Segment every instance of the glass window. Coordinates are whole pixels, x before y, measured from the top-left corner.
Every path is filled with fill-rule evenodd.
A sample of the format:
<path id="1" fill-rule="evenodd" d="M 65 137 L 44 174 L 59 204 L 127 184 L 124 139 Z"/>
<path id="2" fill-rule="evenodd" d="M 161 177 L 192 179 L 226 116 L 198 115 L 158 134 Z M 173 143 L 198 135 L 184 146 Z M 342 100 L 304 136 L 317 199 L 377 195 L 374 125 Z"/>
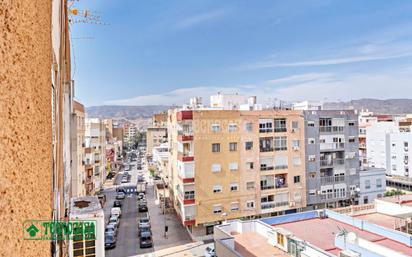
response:
<path id="1" fill-rule="evenodd" d="M 220 130 L 220 125 L 218 124 L 212 124 L 212 131 L 215 132 L 219 132 Z"/>
<path id="2" fill-rule="evenodd" d="M 232 211 L 238 211 L 239 209 L 239 203 L 237 202 L 232 202 L 230 205 L 231 212 Z"/>
<path id="3" fill-rule="evenodd" d="M 221 170 L 221 165 L 219 164 L 213 164 L 211 169 L 213 173 L 214 172 L 220 172 Z"/>
<path id="4" fill-rule="evenodd" d="M 231 184 L 230 185 L 230 191 L 237 191 L 238 189 L 238 184 L 237 183 L 233 183 Z"/>
<path id="5" fill-rule="evenodd" d="M 222 186 L 220 185 L 216 185 L 214 186 L 213 187 L 213 193 L 218 193 L 222 192 Z"/>
<path id="6" fill-rule="evenodd" d="M 377 188 L 381 188 L 382 186 L 382 180 L 380 179 L 376 179 L 376 186 Z"/>
<path id="7" fill-rule="evenodd" d="M 297 121 L 292 121 L 292 129 L 298 129 L 299 127 L 299 122 Z"/>
<path id="8" fill-rule="evenodd" d="M 370 180 L 365 180 L 365 189 L 370 189 L 371 187 Z"/>
<path id="9" fill-rule="evenodd" d="M 284 118 L 280 118 L 282 119 L 274 119 L 274 132 L 285 132 L 287 131 L 286 124 L 286 119 Z"/>
<path id="10" fill-rule="evenodd" d="M 274 145 L 275 149 L 273 150 L 278 151 L 283 151 L 287 150 L 287 137 L 285 136 L 281 136 L 283 137 L 275 137 L 274 140 Z"/>
<path id="11" fill-rule="evenodd" d="M 238 169 L 238 163 L 236 162 L 232 162 L 234 163 L 229 163 L 229 170 L 232 171 L 237 171 Z"/>
<path id="12" fill-rule="evenodd" d="M 300 176 L 294 176 L 294 183 L 300 183 Z"/>
<path id="13" fill-rule="evenodd" d="M 254 208 L 255 206 L 255 202 L 253 201 L 247 201 L 246 203 L 246 207 L 249 208 Z"/>
<path id="14" fill-rule="evenodd" d="M 250 123 L 246 123 L 245 126 L 245 130 L 248 132 L 252 132 L 253 128 L 253 124 L 249 122 Z"/>
<path id="15" fill-rule="evenodd" d="M 236 142 L 233 142 L 229 143 L 229 150 L 233 152 L 233 151 L 237 151 L 237 143 Z"/>
<path id="16" fill-rule="evenodd" d="M 251 182 L 247 182 L 246 185 L 247 190 L 251 190 L 255 188 L 255 182 L 253 181 L 249 181 Z"/>
<path id="17" fill-rule="evenodd" d="M 252 162 L 246 162 L 246 168 L 249 169 L 253 169 L 254 167 L 254 163 Z"/>
<path id="18" fill-rule="evenodd" d="M 228 128 L 229 132 L 233 132 L 237 131 L 237 124 L 233 123 L 231 124 L 229 124 Z"/>
<path id="19" fill-rule="evenodd" d="M 245 142 L 245 150 L 252 150 L 253 148 L 253 141 L 249 141 L 251 142 Z"/>
<path id="20" fill-rule="evenodd" d="M 212 146 L 212 152 L 220 152 L 220 144 L 218 143 L 213 143 Z"/>
<path id="21" fill-rule="evenodd" d="M 218 214 L 222 212 L 222 206 L 220 205 L 214 205 L 213 208 L 213 212 L 214 214 Z"/>

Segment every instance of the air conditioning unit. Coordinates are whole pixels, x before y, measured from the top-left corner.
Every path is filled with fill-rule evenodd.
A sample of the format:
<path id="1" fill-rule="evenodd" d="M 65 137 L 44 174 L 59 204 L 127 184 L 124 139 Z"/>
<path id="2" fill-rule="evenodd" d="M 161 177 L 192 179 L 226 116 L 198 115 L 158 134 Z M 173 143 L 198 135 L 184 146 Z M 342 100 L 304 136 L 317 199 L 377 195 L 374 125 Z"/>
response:
<path id="1" fill-rule="evenodd" d="M 358 253 L 348 250 L 343 250 L 345 251 L 341 251 L 339 254 L 339 257 L 358 257 L 362 256 Z"/>

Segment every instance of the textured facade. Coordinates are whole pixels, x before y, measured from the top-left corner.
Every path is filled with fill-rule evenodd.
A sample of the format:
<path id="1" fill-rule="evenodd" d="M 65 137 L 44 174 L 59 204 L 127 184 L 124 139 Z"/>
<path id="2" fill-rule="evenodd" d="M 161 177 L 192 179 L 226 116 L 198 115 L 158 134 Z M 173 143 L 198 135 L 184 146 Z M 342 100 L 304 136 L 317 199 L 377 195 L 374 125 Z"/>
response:
<path id="1" fill-rule="evenodd" d="M 358 115 L 353 111 L 337 111 L 318 110 L 314 111 L 304 111 L 305 115 L 305 133 L 306 155 L 307 199 L 310 206 L 322 208 L 335 208 L 358 203 L 357 191 L 359 190 L 359 172 L 360 168 L 358 139 L 359 135 L 358 124 Z"/>
<path id="2" fill-rule="evenodd" d="M 51 143 L 52 139 L 51 82 L 52 53 L 51 48 L 51 1 L 16 1 L 6 0 L 0 2 L 0 113 L 0 176 L 0 224 L 3 224 L 0 234 L 0 256 L 51 256 L 51 250 L 50 241 L 22 241 L 22 223 L 28 219 L 51 219 L 52 215 L 52 152 Z"/>
<path id="3" fill-rule="evenodd" d="M 304 149 L 304 130 L 303 111 L 275 110 L 251 111 L 206 109 L 188 110 L 173 109 L 169 111 L 169 123 L 168 127 L 170 150 L 168 181 L 172 190 L 171 194 L 177 213 L 181 216 L 182 222 L 195 237 L 213 233 L 213 226 L 224 220 L 245 217 L 267 216 L 299 211 L 306 207 L 306 199 Z"/>
<path id="4" fill-rule="evenodd" d="M 74 100 L 73 105 L 72 121 L 71 138 L 72 162 L 71 167 L 72 171 L 71 172 L 72 179 L 71 183 L 72 189 L 72 196 L 77 197 L 84 196 L 86 195 L 85 186 L 85 167 L 84 163 L 85 155 L 85 115 L 84 106 L 80 103 Z"/>

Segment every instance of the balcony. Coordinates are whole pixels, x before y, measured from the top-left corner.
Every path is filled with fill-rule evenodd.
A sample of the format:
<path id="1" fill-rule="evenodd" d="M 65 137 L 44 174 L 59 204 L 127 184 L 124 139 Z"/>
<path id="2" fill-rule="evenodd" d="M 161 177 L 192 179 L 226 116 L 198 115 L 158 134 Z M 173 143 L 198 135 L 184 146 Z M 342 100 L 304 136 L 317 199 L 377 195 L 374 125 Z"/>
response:
<path id="1" fill-rule="evenodd" d="M 319 128 L 319 132 L 324 133 L 342 133 L 344 131 L 344 127 L 342 126 L 320 126 Z"/>
<path id="2" fill-rule="evenodd" d="M 261 190 L 270 190 L 275 188 L 275 186 L 273 185 L 261 185 L 260 189 L 261 187 Z"/>
<path id="3" fill-rule="evenodd" d="M 325 177 L 320 177 L 320 180 L 321 184 L 331 184 L 340 182 L 344 182 L 346 177 L 347 176 L 323 176 Z"/>
<path id="4" fill-rule="evenodd" d="M 274 167 L 272 166 L 262 166 L 261 164 L 260 171 L 267 171 L 274 170 Z"/>
<path id="5" fill-rule="evenodd" d="M 287 132 L 287 128 L 285 127 L 275 127 L 274 130 L 275 133 L 280 133 Z"/>
<path id="6" fill-rule="evenodd" d="M 179 134 L 178 137 L 178 141 L 192 141 L 193 139 L 193 135 L 185 134 Z"/>
<path id="7" fill-rule="evenodd" d="M 288 169 L 288 165 L 276 165 L 275 167 L 275 171 L 276 170 Z"/>
<path id="8" fill-rule="evenodd" d="M 337 150 L 344 150 L 345 148 L 345 144 L 343 143 L 321 143 L 320 146 L 320 151 L 324 151 Z"/>
<path id="9" fill-rule="evenodd" d="M 274 148 L 272 147 L 260 147 L 260 152 L 273 152 L 274 150 Z"/>
<path id="10" fill-rule="evenodd" d="M 282 207 L 289 206 L 289 202 L 287 201 L 283 201 L 285 202 L 262 202 L 261 205 L 261 209 L 264 210 L 277 208 Z"/>
<path id="11" fill-rule="evenodd" d="M 177 112 L 176 117 L 178 122 L 179 121 L 188 120 L 192 120 L 193 118 L 193 111 L 191 110 L 183 110 L 185 111 L 181 111 Z"/>
<path id="12" fill-rule="evenodd" d="M 183 198 L 183 203 L 184 205 L 191 204 L 195 204 L 195 194 L 193 193 L 191 194 L 185 194 Z"/>
<path id="13" fill-rule="evenodd" d="M 195 225 L 196 221 L 195 223 L 195 217 L 194 215 L 192 216 L 185 216 L 184 223 L 185 226 L 194 225 Z"/>
<path id="14" fill-rule="evenodd" d="M 327 160 L 320 160 L 320 166 L 323 167 L 330 167 L 343 165 L 345 164 L 345 160 L 342 158 L 335 158 L 337 159 Z"/>
<path id="15" fill-rule="evenodd" d="M 259 133 L 269 133 L 273 132 L 273 128 L 260 128 L 259 131 Z"/>
<path id="16" fill-rule="evenodd" d="M 188 153 L 178 153 L 178 160 L 183 162 L 187 162 L 194 161 L 194 156 L 192 154 Z"/>

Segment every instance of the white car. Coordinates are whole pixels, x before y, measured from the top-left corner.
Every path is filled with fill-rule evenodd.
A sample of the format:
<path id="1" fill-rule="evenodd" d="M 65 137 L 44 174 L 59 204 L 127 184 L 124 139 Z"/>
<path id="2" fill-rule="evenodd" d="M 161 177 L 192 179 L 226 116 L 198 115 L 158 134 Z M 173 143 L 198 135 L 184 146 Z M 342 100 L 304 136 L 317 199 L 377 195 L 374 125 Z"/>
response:
<path id="1" fill-rule="evenodd" d="M 121 215 L 121 208 L 119 207 L 113 207 L 111 210 L 111 214 L 112 216 L 116 216 L 120 217 Z"/>
<path id="2" fill-rule="evenodd" d="M 215 250 L 213 246 L 210 246 L 206 247 L 204 254 L 205 257 L 216 257 L 216 255 Z"/>

